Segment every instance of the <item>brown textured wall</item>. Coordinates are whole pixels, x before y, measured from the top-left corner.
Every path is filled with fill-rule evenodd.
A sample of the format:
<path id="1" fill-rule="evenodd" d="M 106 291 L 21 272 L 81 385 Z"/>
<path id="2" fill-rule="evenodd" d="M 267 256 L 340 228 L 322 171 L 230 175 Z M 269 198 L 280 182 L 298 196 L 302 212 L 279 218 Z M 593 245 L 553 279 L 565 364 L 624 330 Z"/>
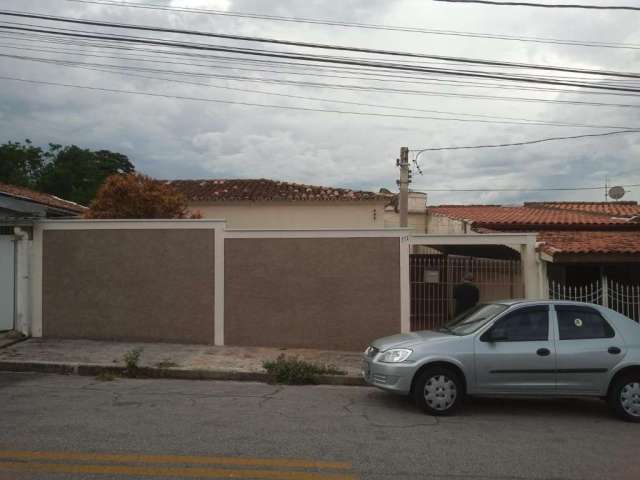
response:
<path id="1" fill-rule="evenodd" d="M 174 230 L 119 230 L 45 231 L 43 249 L 43 337 L 51 337 L 176 342 L 212 344 L 214 340 L 214 230 Z"/>
<path id="2" fill-rule="evenodd" d="M 225 344 L 232 345 L 267 346 L 276 347 L 299 347 L 354 351 L 363 350 L 372 339 L 400 332 L 399 238 L 333 238 L 329 239 L 226 239 L 225 244 Z"/>

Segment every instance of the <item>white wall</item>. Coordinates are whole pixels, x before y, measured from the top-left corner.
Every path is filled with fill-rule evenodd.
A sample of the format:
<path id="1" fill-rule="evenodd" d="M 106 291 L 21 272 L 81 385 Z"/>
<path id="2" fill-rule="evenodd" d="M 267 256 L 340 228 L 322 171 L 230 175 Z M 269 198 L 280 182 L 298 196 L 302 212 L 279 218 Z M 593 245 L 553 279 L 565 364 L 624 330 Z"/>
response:
<path id="1" fill-rule="evenodd" d="M 275 229 L 342 228 L 385 228 L 384 209 L 386 201 L 380 201 L 347 201 L 323 202 L 303 201 L 293 202 L 281 201 L 259 202 L 195 202 L 189 204 L 189 211 L 199 211 L 205 219 L 226 219 L 228 228 Z"/>
<path id="2" fill-rule="evenodd" d="M 426 229 L 428 234 L 459 234 L 472 233 L 464 221 L 455 220 L 445 216 L 431 215 L 427 215 L 427 224 Z"/>

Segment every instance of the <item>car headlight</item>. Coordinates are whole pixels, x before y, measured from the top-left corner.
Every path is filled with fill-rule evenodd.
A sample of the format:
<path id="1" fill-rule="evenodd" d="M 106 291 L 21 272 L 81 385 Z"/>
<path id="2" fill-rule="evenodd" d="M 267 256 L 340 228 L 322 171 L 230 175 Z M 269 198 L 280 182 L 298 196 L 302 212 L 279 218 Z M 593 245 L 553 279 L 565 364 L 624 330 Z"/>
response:
<path id="1" fill-rule="evenodd" d="M 372 346 L 368 346 L 365 350 L 364 353 L 366 356 L 371 356 L 371 355 L 375 350 Z"/>
<path id="2" fill-rule="evenodd" d="M 407 349 L 392 349 L 383 353 L 379 360 L 380 362 L 389 363 L 397 363 L 405 361 L 411 354 L 413 350 Z"/>

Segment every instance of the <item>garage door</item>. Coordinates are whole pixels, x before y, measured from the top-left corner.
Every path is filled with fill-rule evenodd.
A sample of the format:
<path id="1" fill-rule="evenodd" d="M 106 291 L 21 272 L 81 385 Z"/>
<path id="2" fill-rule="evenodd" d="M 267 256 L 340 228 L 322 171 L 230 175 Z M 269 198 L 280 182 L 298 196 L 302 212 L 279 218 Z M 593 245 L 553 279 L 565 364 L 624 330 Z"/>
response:
<path id="1" fill-rule="evenodd" d="M 0 235 L 0 331 L 9 330 L 14 329 L 14 297 L 15 293 L 14 284 L 15 279 L 14 270 L 14 236 Z"/>

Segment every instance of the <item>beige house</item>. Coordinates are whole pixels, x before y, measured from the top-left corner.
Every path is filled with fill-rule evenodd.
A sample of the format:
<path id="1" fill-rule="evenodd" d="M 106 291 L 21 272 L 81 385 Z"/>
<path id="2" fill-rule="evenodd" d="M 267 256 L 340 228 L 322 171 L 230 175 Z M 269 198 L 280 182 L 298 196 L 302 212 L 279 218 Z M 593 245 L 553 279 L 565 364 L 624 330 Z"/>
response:
<path id="1" fill-rule="evenodd" d="M 393 193 L 378 193 L 338 188 L 300 184 L 264 179 L 213 179 L 209 180 L 177 180 L 166 182 L 187 197 L 190 211 L 199 212 L 204 219 L 225 219 L 229 228 L 248 229 L 328 229 L 397 228 L 399 224 L 398 216 L 393 205 L 396 197 Z M 426 217 L 426 203 L 412 198 L 414 205 L 409 226 L 416 224 L 423 234 Z"/>

